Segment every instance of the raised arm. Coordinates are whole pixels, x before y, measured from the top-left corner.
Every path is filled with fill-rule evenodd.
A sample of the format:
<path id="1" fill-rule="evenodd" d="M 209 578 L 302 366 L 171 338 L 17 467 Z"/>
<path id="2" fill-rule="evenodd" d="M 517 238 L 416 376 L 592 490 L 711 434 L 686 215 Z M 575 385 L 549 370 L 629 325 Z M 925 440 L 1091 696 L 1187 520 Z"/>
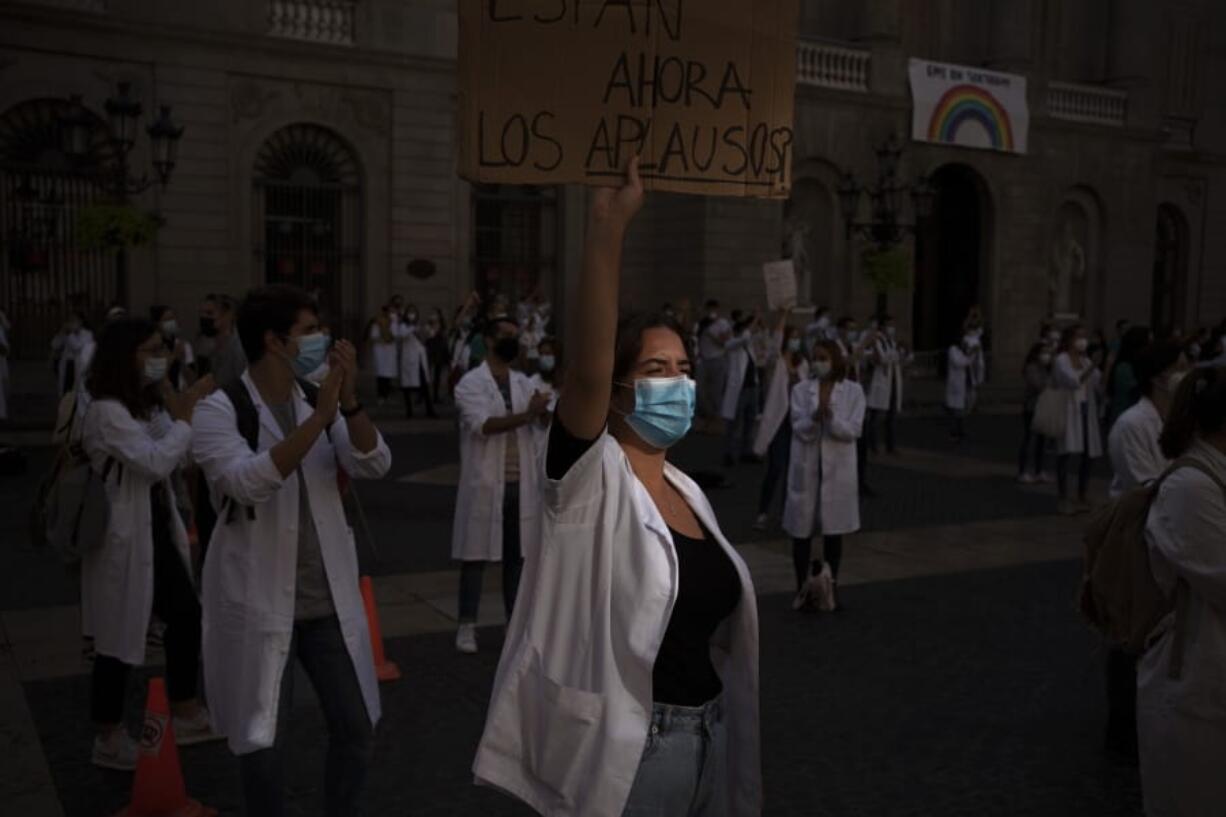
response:
<path id="1" fill-rule="evenodd" d="M 573 354 L 567 366 L 557 417 L 566 430 L 577 438 L 591 440 L 599 437 L 606 425 L 611 392 L 617 322 L 622 246 L 628 225 L 641 207 L 644 198 L 637 157 L 631 160 L 625 185 L 621 189 L 601 188 L 593 191 L 584 244 L 583 263 L 567 342 Z"/>

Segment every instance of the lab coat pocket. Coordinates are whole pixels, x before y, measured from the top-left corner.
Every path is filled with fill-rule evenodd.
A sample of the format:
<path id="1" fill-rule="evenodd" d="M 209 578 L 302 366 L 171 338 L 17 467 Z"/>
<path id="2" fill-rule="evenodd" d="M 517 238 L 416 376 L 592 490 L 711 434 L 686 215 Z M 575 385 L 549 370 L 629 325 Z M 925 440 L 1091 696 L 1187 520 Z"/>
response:
<path id="1" fill-rule="evenodd" d="M 591 750 L 596 740 L 604 703 L 600 695 L 560 684 L 544 674 L 538 654 L 532 649 L 533 657 L 520 680 L 519 702 L 524 714 L 524 753 L 530 767 L 535 770 L 541 781 L 560 795 L 565 802 L 571 802 L 583 780 L 587 779 Z"/>

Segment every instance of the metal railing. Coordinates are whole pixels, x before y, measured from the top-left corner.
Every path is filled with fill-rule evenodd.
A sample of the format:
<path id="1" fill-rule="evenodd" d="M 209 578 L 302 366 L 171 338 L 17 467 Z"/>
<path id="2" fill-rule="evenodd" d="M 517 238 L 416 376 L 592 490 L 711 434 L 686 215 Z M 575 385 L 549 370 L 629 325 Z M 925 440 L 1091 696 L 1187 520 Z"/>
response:
<path id="1" fill-rule="evenodd" d="M 268 33 L 272 36 L 337 45 L 354 45 L 355 2 L 340 0 L 272 0 L 269 4 L 269 26 Z"/>
<path id="2" fill-rule="evenodd" d="M 20 0 L 20 2 L 30 5 L 34 5 L 95 13 L 106 13 L 108 9 L 108 0 Z"/>
<path id="3" fill-rule="evenodd" d="M 1122 126 L 1126 123 L 1127 109 L 1127 95 L 1125 91 L 1098 86 L 1056 81 L 1050 81 L 1047 90 L 1047 113 L 1054 118 L 1080 122 L 1113 126 Z"/>
<path id="4" fill-rule="evenodd" d="M 871 52 L 816 41 L 800 41 L 797 47 L 797 84 L 857 92 L 867 92 L 869 88 L 869 75 L 871 60 Z"/>

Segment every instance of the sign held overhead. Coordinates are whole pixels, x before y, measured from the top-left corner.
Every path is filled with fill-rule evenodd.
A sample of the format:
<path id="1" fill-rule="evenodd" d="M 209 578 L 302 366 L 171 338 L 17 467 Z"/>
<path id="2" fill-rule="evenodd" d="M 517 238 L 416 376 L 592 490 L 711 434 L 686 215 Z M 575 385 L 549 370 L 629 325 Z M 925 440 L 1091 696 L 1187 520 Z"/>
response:
<path id="1" fill-rule="evenodd" d="M 460 174 L 471 181 L 514 184 L 611 184 L 622 176 L 631 155 L 640 154 L 644 186 L 652 190 L 749 197 L 787 197 L 791 184 L 798 0 L 460 0 L 459 78 Z"/>

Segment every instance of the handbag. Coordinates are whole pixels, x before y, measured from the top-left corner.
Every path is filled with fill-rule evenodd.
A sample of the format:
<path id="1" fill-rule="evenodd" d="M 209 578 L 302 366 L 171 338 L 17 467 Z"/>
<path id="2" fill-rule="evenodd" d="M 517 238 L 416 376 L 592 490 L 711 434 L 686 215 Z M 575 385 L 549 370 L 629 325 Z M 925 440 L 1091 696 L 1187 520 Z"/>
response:
<path id="1" fill-rule="evenodd" d="M 1052 439 L 1060 439 L 1064 437 L 1067 423 L 1067 403 L 1071 395 L 1068 391 L 1047 387 L 1040 394 L 1036 403 L 1032 424 L 1032 430 L 1041 436 Z"/>

